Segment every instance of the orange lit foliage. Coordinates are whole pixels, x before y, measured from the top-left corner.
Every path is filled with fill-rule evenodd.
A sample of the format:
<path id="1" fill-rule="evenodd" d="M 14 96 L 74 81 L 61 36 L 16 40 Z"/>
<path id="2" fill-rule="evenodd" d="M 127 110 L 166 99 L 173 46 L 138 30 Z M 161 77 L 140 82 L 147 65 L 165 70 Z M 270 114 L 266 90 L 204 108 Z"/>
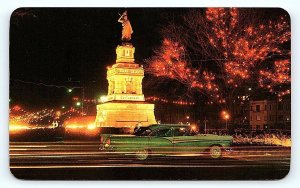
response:
<path id="1" fill-rule="evenodd" d="M 290 73 L 290 61 L 288 60 L 279 60 L 274 62 L 274 68 L 270 71 L 271 70 L 264 71 L 266 70 L 261 70 L 259 73 L 259 85 L 260 87 L 264 87 L 269 89 L 269 92 L 273 92 L 274 90 L 273 88 L 277 86 L 278 85 L 285 84 L 289 84 L 291 80 Z M 279 92 L 277 93 L 278 97 L 284 96 L 285 95 L 290 94 L 290 89 L 287 89 L 287 90 Z"/>
<path id="2" fill-rule="evenodd" d="M 215 82 L 215 75 L 209 72 L 203 71 L 201 72 L 197 69 L 192 67 L 186 60 L 184 56 L 185 52 L 184 48 L 177 43 L 172 41 L 168 39 L 164 39 L 163 43 L 156 56 L 152 58 L 151 62 L 147 68 L 147 71 L 156 76 L 161 77 L 165 77 L 176 80 L 188 87 L 203 90 L 210 94 L 216 94 L 215 97 L 220 101 L 218 102 L 223 103 L 226 101 L 223 99 L 221 99 L 221 95 L 217 93 L 219 90 L 217 85 Z"/>
<path id="3" fill-rule="evenodd" d="M 262 62 L 271 55 L 274 54 L 279 55 L 283 53 L 279 48 L 280 45 L 290 40 L 290 30 L 289 25 L 284 16 L 281 16 L 276 22 L 272 21 L 268 21 L 267 23 L 259 23 L 258 19 L 256 23 L 244 24 L 239 21 L 239 12 L 237 8 L 228 9 L 220 8 L 211 8 L 206 10 L 206 17 L 209 22 L 211 22 L 212 32 L 207 33 L 210 44 L 218 50 L 221 54 L 219 58 L 223 58 L 226 75 L 226 80 L 228 84 L 237 84 L 242 80 L 246 80 L 250 78 L 253 71 L 252 68 L 258 68 Z M 275 82 L 278 80 L 272 80 Z"/>
<path id="4" fill-rule="evenodd" d="M 276 19 L 268 19 L 256 16 L 256 11 L 233 8 L 207 8 L 203 14 L 200 10 L 191 11 L 183 17 L 183 21 L 180 25 L 173 22 L 163 29 L 164 42 L 159 50 L 155 51 L 155 55 L 149 60 L 147 70 L 152 74 L 159 77 L 166 77 L 171 79 L 175 79 L 189 87 L 198 89 L 201 93 L 207 93 L 217 99 L 219 103 L 225 102 L 224 97 L 230 88 L 234 88 L 243 87 L 245 83 L 255 84 L 259 87 L 264 88 L 273 93 L 278 92 L 282 95 L 290 93 L 279 91 L 281 87 L 275 87 L 281 84 L 289 84 L 290 80 L 289 76 L 290 70 L 289 52 L 284 51 L 280 48 L 282 44 L 290 41 L 290 27 L 285 15 L 281 16 Z M 215 64 L 214 68 L 209 69 L 208 63 Z M 271 63 L 275 65 L 270 69 L 266 65 Z M 275 56 L 278 60 L 278 57 L 286 59 L 275 61 Z M 188 53 L 185 49 L 189 49 Z"/>

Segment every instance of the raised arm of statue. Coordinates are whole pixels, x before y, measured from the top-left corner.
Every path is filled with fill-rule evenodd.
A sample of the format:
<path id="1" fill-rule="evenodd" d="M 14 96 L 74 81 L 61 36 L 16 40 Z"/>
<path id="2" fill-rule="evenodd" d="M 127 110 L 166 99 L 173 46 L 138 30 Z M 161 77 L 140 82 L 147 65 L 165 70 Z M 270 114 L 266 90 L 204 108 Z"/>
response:
<path id="1" fill-rule="evenodd" d="M 118 20 L 119 23 L 123 23 L 124 21 L 123 22 L 124 12 L 121 16 L 119 13 L 120 17 Z"/>

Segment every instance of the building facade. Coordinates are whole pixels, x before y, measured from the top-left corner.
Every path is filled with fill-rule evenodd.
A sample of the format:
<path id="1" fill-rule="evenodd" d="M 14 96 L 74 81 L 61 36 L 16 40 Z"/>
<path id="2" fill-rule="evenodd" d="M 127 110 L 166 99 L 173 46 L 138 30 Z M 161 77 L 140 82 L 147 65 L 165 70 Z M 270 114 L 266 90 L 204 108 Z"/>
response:
<path id="1" fill-rule="evenodd" d="M 272 129 L 290 129 L 291 119 L 291 104 L 290 99 L 285 99 L 281 101 L 270 100 L 252 101 L 250 101 L 250 125 L 251 129 L 257 130 Z"/>

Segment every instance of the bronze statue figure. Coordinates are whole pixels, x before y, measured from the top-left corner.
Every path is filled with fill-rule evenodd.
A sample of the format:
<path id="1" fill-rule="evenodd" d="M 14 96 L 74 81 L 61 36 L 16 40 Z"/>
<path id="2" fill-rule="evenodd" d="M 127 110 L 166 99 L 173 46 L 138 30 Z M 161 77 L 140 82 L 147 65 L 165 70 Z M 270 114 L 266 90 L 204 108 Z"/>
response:
<path id="1" fill-rule="evenodd" d="M 120 14 L 120 19 L 119 17 L 118 22 L 122 23 L 122 36 L 121 40 L 125 42 L 129 42 L 131 39 L 131 35 L 133 32 L 130 22 L 127 16 L 127 11 L 125 11 L 121 16 Z"/>

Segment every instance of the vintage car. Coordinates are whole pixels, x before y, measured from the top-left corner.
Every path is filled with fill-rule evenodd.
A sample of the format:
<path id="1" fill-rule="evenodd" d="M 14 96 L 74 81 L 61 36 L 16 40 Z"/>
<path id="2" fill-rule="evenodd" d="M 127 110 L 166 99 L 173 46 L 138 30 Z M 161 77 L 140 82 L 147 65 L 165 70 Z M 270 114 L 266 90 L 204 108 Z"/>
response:
<path id="1" fill-rule="evenodd" d="M 232 136 L 221 136 L 210 134 L 196 134 L 193 130 L 192 126 L 177 124 L 154 124 L 147 127 L 143 127 L 138 130 L 136 130 L 134 135 L 120 135 L 102 134 L 100 137 L 100 149 L 113 152 L 127 156 L 133 156 L 139 160 L 144 160 L 151 156 L 194 156 L 207 155 L 213 158 L 220 158 L 230 150 L 230 146 L 233 140 Z"/>

